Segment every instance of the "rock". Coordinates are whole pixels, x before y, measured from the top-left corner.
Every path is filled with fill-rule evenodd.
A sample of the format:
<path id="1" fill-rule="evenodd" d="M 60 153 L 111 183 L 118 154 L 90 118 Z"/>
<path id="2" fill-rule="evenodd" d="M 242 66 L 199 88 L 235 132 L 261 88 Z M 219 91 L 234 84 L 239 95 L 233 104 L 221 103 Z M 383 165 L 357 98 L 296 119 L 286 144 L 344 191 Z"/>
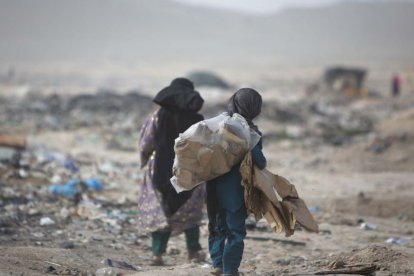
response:
<path id="1" fill-rule="evenodd" d="M 195 71 L 187 75 L 187 78 L 191 80 L 194 84 L 197 87 L 201 86 L 216 87 L 224 89 L 229 89 L 230 85 L 221 78 L 215 74 L 210 72 L 202 71 Z"/>
<path id="2" fill-rule="evenodd" d="M 307 258 L 303 256 L 292 256 L 290 257 L 276 260 L 275 263 L 283 266 L 292 265 L 296 265 L 304 263 L 306 260 L 307 262 Z"/>
<path id="3" fill-rule="evenodd" d="M 75 244 L 74 243 L 69 241 L 66 241 L 62 243 L 61 246 L 62 248 L 67 249 L 71 249 L 75 248 Z"/>

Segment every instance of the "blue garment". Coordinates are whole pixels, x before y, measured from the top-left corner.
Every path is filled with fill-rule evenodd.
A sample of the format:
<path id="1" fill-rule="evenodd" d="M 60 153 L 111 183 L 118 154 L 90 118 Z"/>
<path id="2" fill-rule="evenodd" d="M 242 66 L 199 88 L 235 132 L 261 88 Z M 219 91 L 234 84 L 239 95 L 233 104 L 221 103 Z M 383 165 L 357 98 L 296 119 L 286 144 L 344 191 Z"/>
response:
<path id="1" fill-rule="evenodd" d="M 220 267 L 225 275 L 237 272 L 241 262 L 244 248 L 244 238 L 246 235 L 245 220 L 247 216 L 246 209 L 243 205 L 237 212 L 232 212 L 222 208 L 216 215 L 216 227 L 217 235 L 209 236 L 209 251 L 213 263 L 213 267 Z"/>
<path id="2" fill-rule="evenodd" d="M 244 206 L 244 192 L 243 187 L 241 184 L 240 164 L 233 166 L 230 172 L 227 173 L 210 181 L 209 181 L 207 185 L 213 185 L 217 197 L 218 205 L 218 209 L 222 208 L 233 212 L 237 211 L 241 206 Z M 266 159 L 262 152 L 262 141 L 260 140 L 256 146 L 251 151 L 253 163 L 260 169 L 264 169 L 266 166 Z"/>
<path id="3" fill-rule="evenodd" d="M 244 244 L 243 240 L 246 235 L 245 220 L 247 216 L 246 208 L 244 202 L 244 191 L 241 183 L 240 164 L 233 166 L 230 172 L 212 180 L 207 183 L 208 193 L 214 193 L 217 202 L 215 217 L 214 230 L 215 234 L 210 234 L 209 239 L 209 251 L 214 267 L 219 267 L 223 269 L 224 274 L 231 274 L 237 272 L 242 259 Z M 253 163 L 260 169 L 266 168 L 266 160 L 262 152 L 262 141 L 260 140 L 258 144 L 251 151 Z"/>

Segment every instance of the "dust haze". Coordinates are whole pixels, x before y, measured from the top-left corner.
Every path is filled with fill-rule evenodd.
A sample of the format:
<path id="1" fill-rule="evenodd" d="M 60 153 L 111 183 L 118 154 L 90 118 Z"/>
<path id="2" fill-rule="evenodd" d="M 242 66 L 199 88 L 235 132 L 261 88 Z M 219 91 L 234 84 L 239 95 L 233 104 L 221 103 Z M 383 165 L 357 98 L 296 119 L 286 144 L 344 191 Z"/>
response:
<path id="1" fill-rule="evenodd" d="M 308 7 L 287 7 L 271 13 L 253 14 L 185 4 L 166 0 L 35 0 L 0 0 L 0 275 L 100 275 L 104 268 L 127 275 L 210 275 L 211 262 L 187 263 L 184 236 L 171 237 L 165 259 L 166 267 L 151 267 L 150 238 L 137 227 L 137 201 L 143 176 L 140 169 L 138 144 L 139 130 L 146 116 L 157 108 L 151 98 L 175 77 L 189 77 L 205 100 L 202 112 L 207 119 L 226 110 L 226 101 L 239 87 L 252 86 L 262 94 L 264 101 L 261 115 L 256 121 L 263 133 L 263 144 L 269 170 L 290 180 L 305 201 L 319 225 L 320 233 L 316 234 L 298 228 L 290 239 L 274 233 L 266 223 L 249 218 L 241 271 L 247 275 L 321 275 L 336 274 L 383 275 L 414 275 L 414 269 L 414 127 L 414 1 L 335 1 L 331 4 Z M 200 237 L 203 250 L 208 252 L 208 230 L 205 216 Z M 74 194 L 53 193 L 54 185 L 67 187 L 74 183 Z M 124 262 L 133 266 L 109 267 L 107 259 Z"/>

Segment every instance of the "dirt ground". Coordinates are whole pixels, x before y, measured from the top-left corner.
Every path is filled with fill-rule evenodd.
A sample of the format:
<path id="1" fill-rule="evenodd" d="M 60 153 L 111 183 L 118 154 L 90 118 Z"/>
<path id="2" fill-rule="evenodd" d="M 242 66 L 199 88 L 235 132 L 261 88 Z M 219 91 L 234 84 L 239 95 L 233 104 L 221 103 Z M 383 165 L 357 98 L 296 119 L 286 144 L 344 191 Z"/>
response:
<path id="1" fill-rule="evenodd" d="M 268 167 L 271 171 L 286 177 L 295 184 L 300 196 L 305 200 L 320 226 L 320 234 L 312 234 L 298 229 L 290 239 L 273 233 L 269 229 L 257 227 L 248 231 L 242 263 L 240 270 L 247 275 L 325 275 L 338 273 L 345 274 L 362 267 L 374 267 L 374 275 L 414 275 L 414 108 L 412 95 L 398 100 L 383 99 L 375 101 L 360 99 L 356 104 L 379 114 L 387 107 L 390 111 L 386 116 L 378 115 L 374 135 L 340 147 L 325 144 L 309 145 L 300 140 L 279 140 L 272 136 L 264 140 L 264 152 L 268 159 Z M 106 267 L 102 260 L 108 259 L 124 261 L 136 267 L 137 271 L 122 269 L 116 269 L 124 275 L 210 275 L 211 268 L 209 257 L 202 263 L 188 263 L 183 235 L 172 237 L 165 257 L 166 265 L 162 267 L 151 266 L 150 238 L 136 228 L 136 201 L 142 176 L 139 171 L 137 162 L 138 156 L 137 151 L 107 149 L 99 131 L 93 128 L 82 128 L 75 130 L 43 131 L 31 135 L 28 140 L 33 144 L 47 144 L 47 147 L 74 156 L 82 156 L 86 159 L 98 160 L 97 163 L 113 162 L 124 169 L 109 175 L 104 191 L 90 196 L 100 201 L 101 207 L 85 206 L 81 208 L 70 200 L 52 197 L 47 191 L 50 182 L 41 178 L 31 177 L 24 179 L 2 176 L 1 180 L 2 196 L 1 204 L 3 212 L 0 222 L 0 275 L 94 275 L 98 269 Z M 201 244 L 207 254 L 207 219 L 202 226 Z M 264 133 L 271 133 L 276 123 L 262 119 Z M 38 221 L 43 217 L 50 217 L 56 221 L 54 225 L 41 226 Z M 137 175 L 131 178 L 121 174 L 133 175 L 134 171 Z"/>

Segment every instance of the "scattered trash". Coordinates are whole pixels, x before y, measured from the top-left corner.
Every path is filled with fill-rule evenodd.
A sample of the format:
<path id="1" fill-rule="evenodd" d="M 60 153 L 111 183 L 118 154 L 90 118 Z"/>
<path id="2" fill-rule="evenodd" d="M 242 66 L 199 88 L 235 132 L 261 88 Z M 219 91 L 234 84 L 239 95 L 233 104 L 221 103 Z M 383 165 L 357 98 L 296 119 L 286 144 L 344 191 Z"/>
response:
<path id="1" fill-rule="evenodd" d="M 264 219 L 259 220 L 256 224 L 256 230 L 261 231 L 265 231 L 269 230 L 268 224 L 266 220 Z"/>
<path id="2" fill-rule="evenodd" d="M 53 176 L 50 180 L 51 183 L 56 184 L 60 183 L 62 182 L 62 178 L 61 176 L 56 174 L 57 175 L 53 175 Z"/>
<path id="3" fill-rule="evenodd" d="M 68 170 L 73 173 L 75 173 L 79 172 L 79 168 L 75 162 L 75 161 L 68 159 L 66 159 L 63 164 L 64 167 Z"/>
<path id="4" fill-rule="evenodd" d="M 306 243 L 304 242 L 292 240 L 287 240 L 279 239 L 271 237 L 264 237 L 250 236 L 246 236 L 246 239 L 248 239 L 256 241 L 271 241 L 278 242 L 291 245 L 298 246 L 306 246 Z"/>
<path id="5" fill-rule="evenodd" d="M 410 243 L 410 239 L 409 238 L 399 237 L 391 237 L 386 240 L 385 239 L 385 243 L 392 244 L 402 245 L 406 245 Z"/>
<path id="6" fill-rule="evenodd" d="M 210 269 L 211 267 L 211 265 L 206 263 L 200 266 L 200 267 L 204 269 Z"/>
<path id="7" fill-rule="evenodd" d="M 360 224 L 360 228 L 364 230 L 375 230 L 377 229 L 377 225 L 364 222 Z"/>
<path id="8" fill-rule="evenodd" d="M 37 238 L 43 238 L 45 236 L 44 233 L 38 232 L 34 232 L 36 233 L 32 233 L 33 236 Z"/>
<path id="9" fill-rule="evenodd" d="M 0 146 L 4 147 L 8 147 L 18 149 L 25 149 L 27 144 L 26 142 L 26 138 L 21 136 L 4 135 L 0 135 Z"/>
<path id="10" fill-rule="evenodd" d="M 118 268 L 122 269 L 138 271 L 138 270 L 142 268 L 138 267 L 135 267 L 123 261 L 118 261 L 110 259 L 105 259 L 103 262 L 103 264 L 107 265 L 110 267 Z"/>
<path id="11" fill-rule="evenodd" d="M 376 140 L 370 145 L 368 149 L 374 153 L 376 154 L 380 154 L 386 151 L 392 144 L 392 140 L 390 139 L 379 139 L 377 140 Z"/>
<path id="12" fill-rule="evenodd" d="M 328 229 L 321 229 L 319 232 L 319 234 L 324 235 L 332 235 L 332 231 Z"/>
<path id="13" fill-rule="evenodd" d="M 55 223 L 55 221 L 48 217 L 44 217 L 40 219 L 40 225 L 43 226 L 54 225 Z"/>
<path id="14" fill-rule="evenodd" d="M 91 178 L 86 180 L 85 179 L 84 184 L 91 190 L 100 191 L 103 189 L 103 185 L 101 180 L 95 178 Z"/>
<path id="15" fill-rule="evenodd" d="M 82 188 L 81 184 L 82 184 L 87 188 L 90 190 L 99 191 L 103 189 L 103 185 L 101 181 L 95 178 L 91 178 L 84 181 L 81 181 L 77 179 L 72 179 L 68 181 L 63 185 L 51 185 L 49 188 L 50 193 L 54 195 L 58 195 L 66 197 L 72 197 L 76 195 L 77 194 L 82 193 Z"/>
<path id="16" fill-rule="evenodd" d="M 402 133 L 402 134 L 395 135 L 391 135 L 386 137 L 380 137 L 376 138 L 368 148 L 368 150 L 376 154 L 380 154 L 384 152 L 392 146 L 393 144 L 407 140 L 408 135 L 406 133 Z"/>
<path id="17" fill-rule="evenodd" d="M 282 259 L 279 259 L 275 261 L 276 264 L 284 266 L 291 265 L 296 265 L 301 264 L 307 261 L 307 258 L 304 256 L 290 256 L 290 257 Z"/>
<path id="18" fill-rule="evenodd" d="M 75 248 L 75 244 L 74 243 L 69 241 L 66 241 L 62 243 L 61 246 L 62 248 L 67 249 L 71 249 Z"/>
<path id="19" fill-rule="evenodd" d="M 100 172 L 105 174 L 109 174 L 115 171 L 115 169 L 114 165 L 110 162 L 107 162 L 100 164 L 98 168 Z"/>
<path id="20" fill-rule="evenodd" d="M 255 230 L 256 226 L 256 222 L 254 218 L 255 217 L 250 217 L 250 215 L 247 219 L 246 217 L 245 224 L 247 230 Z"/>
<path id="21" fill-rule="evenodd" d="M 123 274 L 117 271 L 115 268 L 111 267 L 106 267 L 108 268 L 102 268 L 98 269 L 95 273 L 96 276 L 122 276 Z"/>
<path id="22" fill-rule="evenodd" d="M 12 163 L 13 159 L 15 159 L 15 157 L 18 153 L 15 149 L 6 147 L 0 147 L 0 162 L 5 163 Z"/>
<path id="23" fill-rule="evenodd" d="M 29 174 L 26 170 L 22 169 L 19 169 L 18 172 L 18 176 L 22 179 L 24 179 L 28 177 L 29 175 Z"/>
<path id="24" fill-rule="evenodd" d="M 314 205 L 316 206 L 312 206 L 308 208 L 311 213 L 313 213 L 321 211 L 321 207 L 318 205 Z"/>
<path id="25" fill-rule="evenodd" d="M 52 185 L 49 187 L 49 191 L 54 195 L 58 195 L 66 197 L 72 197 L 81 191 L 78 188 L 80 181 L 75 179 L 71 179 L 63 185 Z"/>
<path id="26" fill-rule="evenodd" d="M 269 230 L 267 221 L 264 219 L 262 219 L 257 222 L 253 216 L 249 216 L 245 221 L 246 229 L 251 230 L 265 231 Z"/>

